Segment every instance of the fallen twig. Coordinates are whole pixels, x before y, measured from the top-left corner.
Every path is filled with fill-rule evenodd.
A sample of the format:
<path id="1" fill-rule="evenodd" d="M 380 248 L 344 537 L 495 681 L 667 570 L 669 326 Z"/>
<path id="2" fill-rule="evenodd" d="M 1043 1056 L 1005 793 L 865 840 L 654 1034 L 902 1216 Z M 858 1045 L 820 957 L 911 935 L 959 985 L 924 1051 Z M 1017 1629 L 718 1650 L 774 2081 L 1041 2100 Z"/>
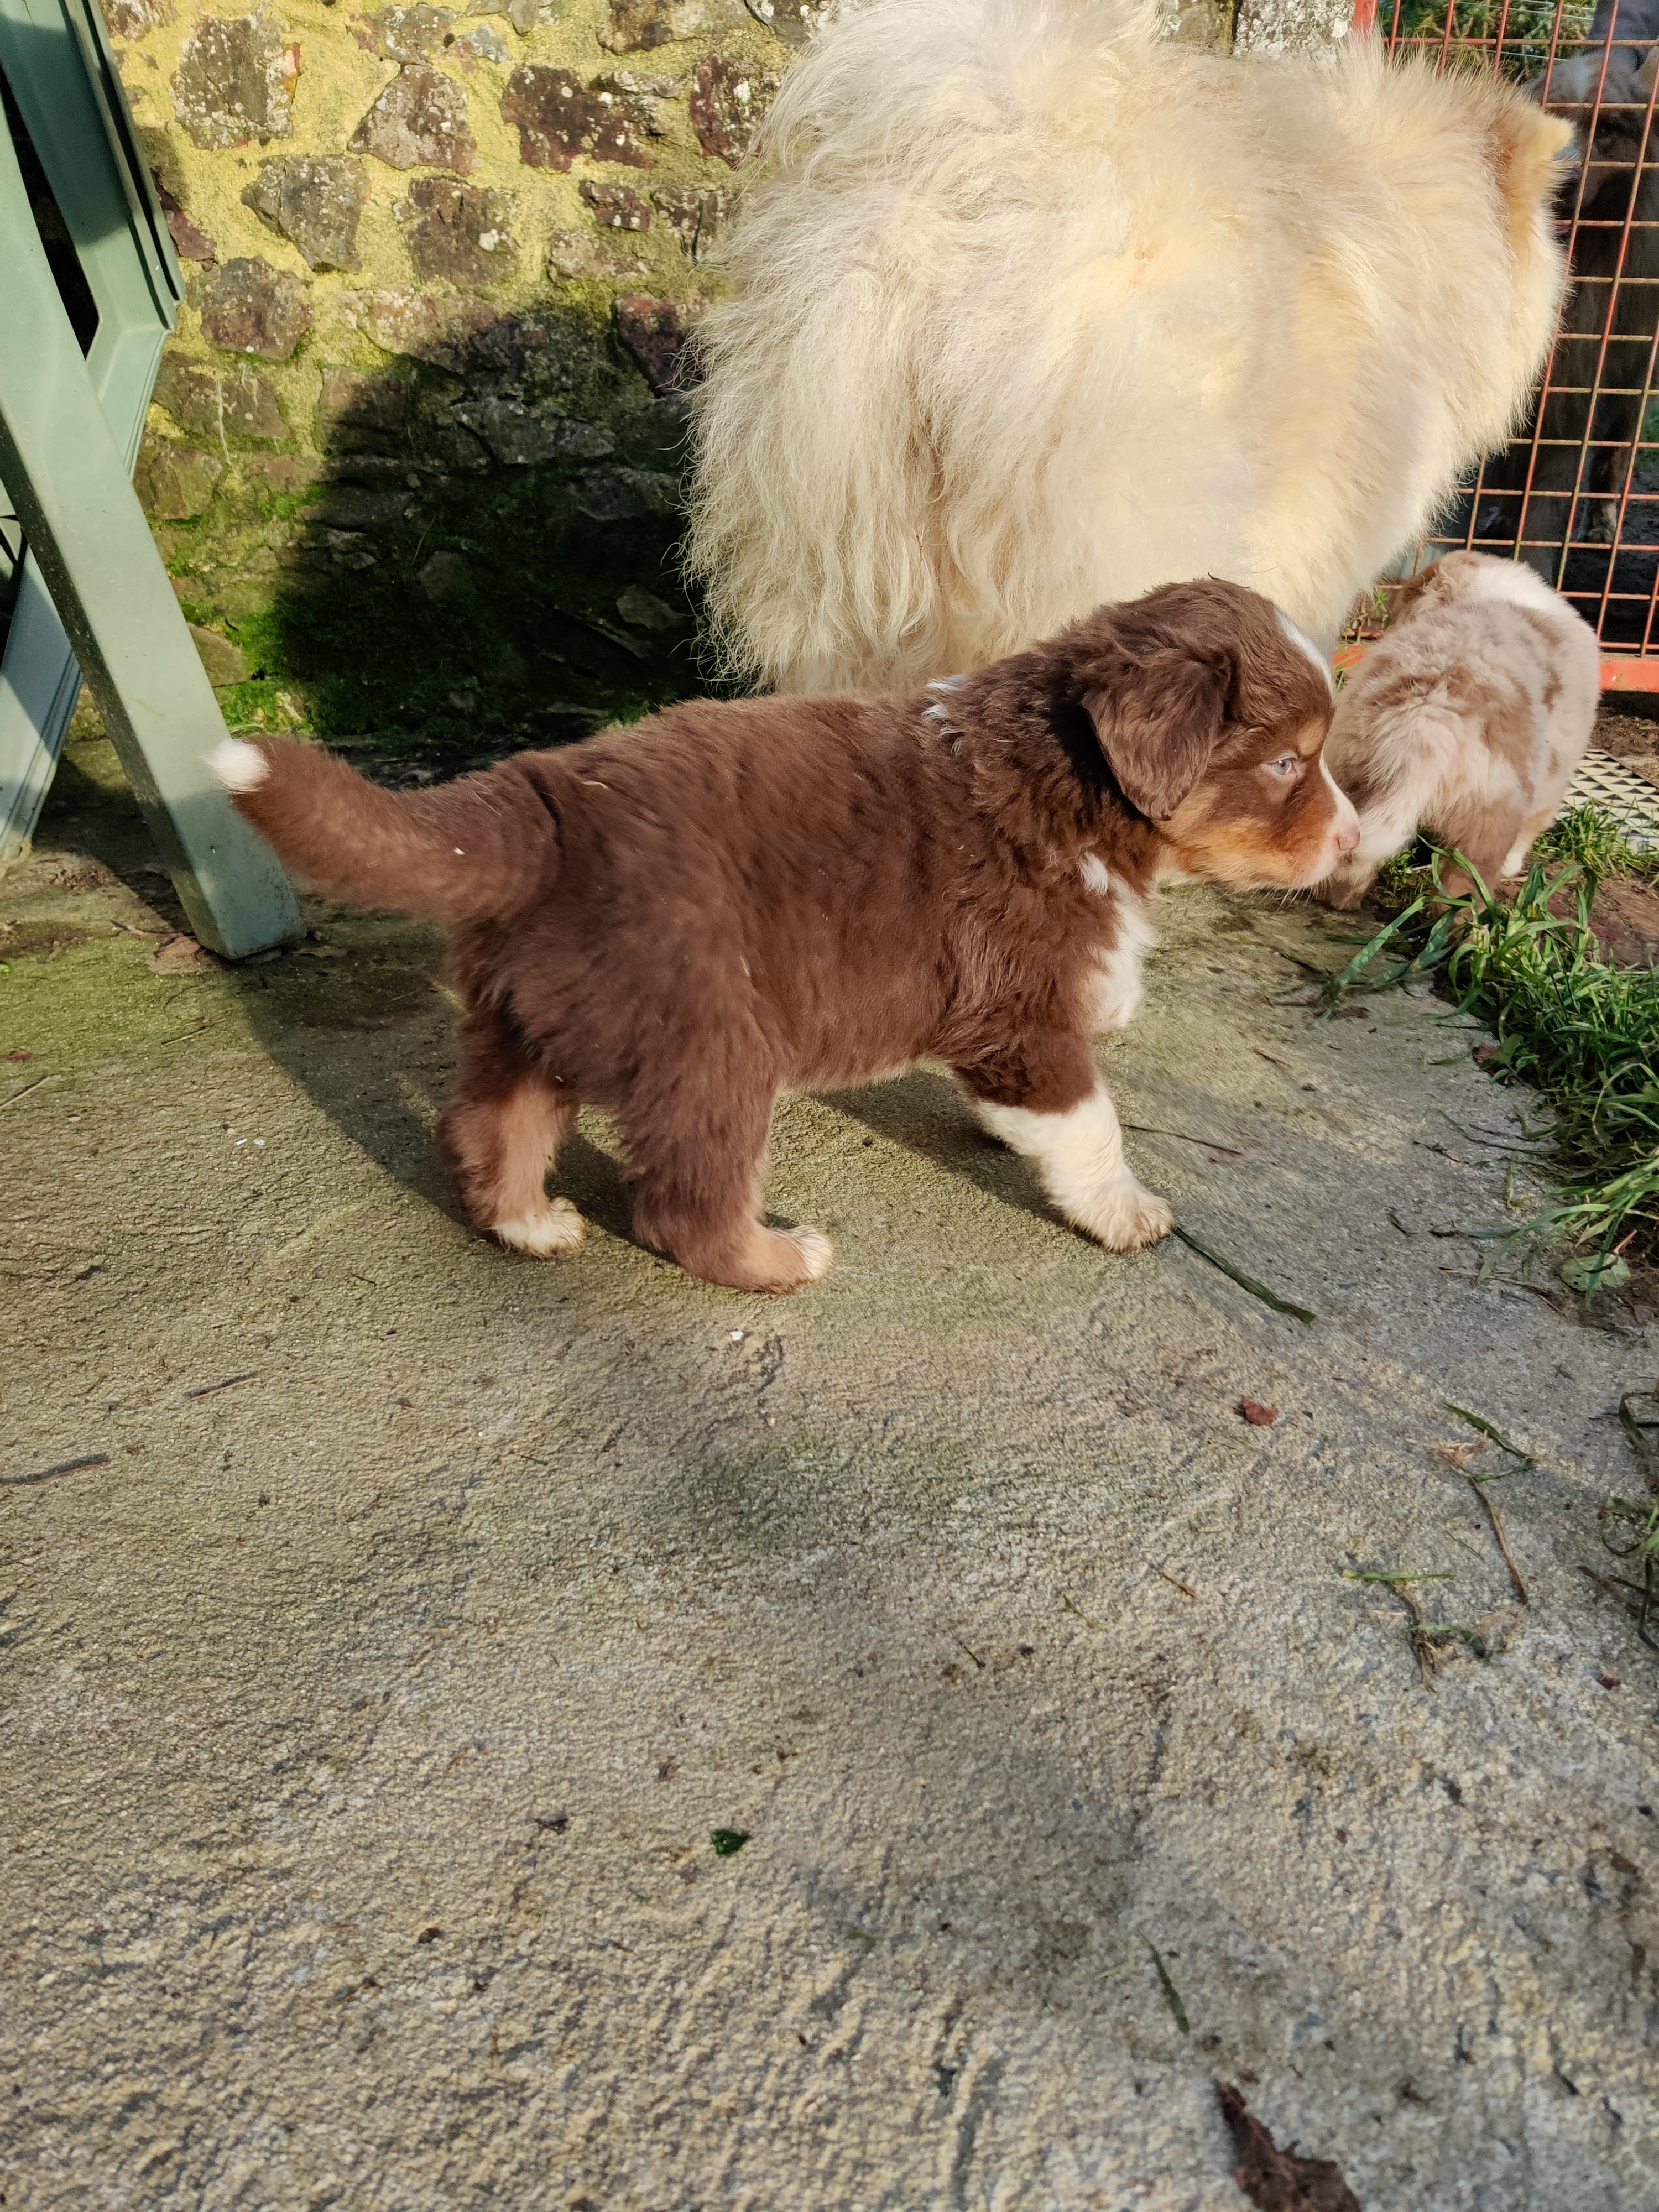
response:
<path id="1" fill-rule="evenodd" d="M 1493 1532 L 1507 1567 L 1519 1602 L 1523 1607 L 1529 1607 L 1529 1595 L 1512 1554 L 1497 1506 L 1486 1493 L 1482 1478 L 1466 1474 L 1466 1480 L 1479 1498 L 1490 1520 Z"/>
<path id="2" fill-rule="evenodd" d="M 1139 1133 L 1156 1133 L 1203 1146 L 1237 1157 L 1244 1157 L 1243 1149 L 1228 1146 L 1218 1141 L 1153 1125 L 1142 1125 L 1122 1121 L 1121 1127 Z"/>
<path id="3" fill-rule="evenodd" d="M 1164 1566 L 1155 1562 L 1149 1562 L 1155 1572 L 1188 1598 L 1196 1601 L 1200 1595 L 1189 1584 L 1175 1575 Z"/>
<path id="4" fill-rule="evenodd" d="M 107 1466 L 110 1462 L 109 1454 L 97 1454 L 81 1457 L 46 1468 L 19 1474 L 0 1476 L 0 1485 L 9 1486 L 32 1486 L 79 1472 Z"/>
<path id="5" fill-rule="evenodd" d="M 251 1372 L 232 1376 L 206 1386 L 201 1386 L 185 1391 L 183 1395 L 186 1400 L 197 1400 L 248 1382 L 260 1379 L 258 1374 Z"/>
<path id="6" fill-rule="evenodd" d="M 1626 1583 L 1618 1578 L 1607 1577 L 1580 1562 L 1580 1571 L 1600 1588 L 1638 1616 L 1644 1612 L 1647 1595 L 1641 1585 Z"/>
<path id="7" fill-rule="evenodd" d="M 1440 1648 L 1449 1638 L 1465 1643 L 1483 1661 L 1490 1656 L 1490 1647 L 1478 1633 L 1453 1623 L 1430 1621 L 1409 1587 L 1419 1583 L 1450 1580 L 1455 1577 L 1446 1572 L 1406 1575 L 1378 1571 L 1343 1570 L 1343 1578 L 1385 1585 L 1406 1606 L 1410 1618 L 1409 1639 L 1425 1687 L 1435 1689 L 1434 1674 L 1441 1660 Z"/>
<path id="8" fill-rule="evenodd" d="M 1293 1316 L 1311 1326 L 1317 1318 L 1316 1313 L 1301 1305 L 1285 1300 L 1230 1261 L 1188 1231 L 1176 1224 L 1172 1232 L 1177 1238 L 1242 1287 L 1271 1308 Z"/>

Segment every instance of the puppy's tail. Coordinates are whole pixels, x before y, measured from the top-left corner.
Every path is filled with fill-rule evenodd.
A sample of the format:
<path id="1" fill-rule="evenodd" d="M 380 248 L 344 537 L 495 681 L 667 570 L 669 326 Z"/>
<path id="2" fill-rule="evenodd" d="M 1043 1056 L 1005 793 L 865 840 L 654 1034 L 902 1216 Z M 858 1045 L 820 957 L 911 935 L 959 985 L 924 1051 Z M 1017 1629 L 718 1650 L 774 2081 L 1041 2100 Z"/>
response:
<path id="1" fill-rule="evenodd" d="M 505 917 L 527 904 L 558 866 L 558 820 L 551 796 L 527 768 L 516 761 L 429 791 L 395 793 L 372 784 L 343 762 L 317 748 L 287 741 L 225 739 L 209 757 L 209 764 L 231 793 L 236 807 L 273 846 L 283 862 L 321 892 L 359 906 L 394 908 L 450 921 Z"/>

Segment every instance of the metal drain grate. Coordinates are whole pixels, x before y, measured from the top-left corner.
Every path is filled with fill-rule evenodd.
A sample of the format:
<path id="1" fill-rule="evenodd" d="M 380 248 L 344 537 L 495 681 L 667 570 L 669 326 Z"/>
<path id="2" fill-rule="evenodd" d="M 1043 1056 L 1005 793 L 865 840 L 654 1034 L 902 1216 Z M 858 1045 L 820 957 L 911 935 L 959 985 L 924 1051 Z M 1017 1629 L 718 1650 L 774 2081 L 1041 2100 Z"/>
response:
<path id="1" fill-rule="evenodd" d="M 1565 806 L 1596 805 L 1619 818 L 1631 843 L 1638 848 L 1659 847 L 1659 789 L 1630 769 L 1624 763 L 1600 749 L 1591 748 L 1586 752 L 1566 795 Z"/>

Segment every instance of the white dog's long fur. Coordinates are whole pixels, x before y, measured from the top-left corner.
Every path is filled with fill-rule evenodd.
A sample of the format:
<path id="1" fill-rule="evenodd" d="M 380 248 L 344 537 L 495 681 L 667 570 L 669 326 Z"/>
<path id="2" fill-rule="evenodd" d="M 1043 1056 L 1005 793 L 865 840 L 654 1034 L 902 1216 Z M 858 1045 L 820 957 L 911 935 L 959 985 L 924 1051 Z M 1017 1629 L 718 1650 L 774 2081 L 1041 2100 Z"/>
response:
<path id="1" fill-rule="evenodd" d="M 1320 58 L 1231 62 L 1161 41 L 1135 0 L 874 0 L 845 7 L 785 80 L 730 253 L 741 290 L 706 319 L 692 557 L 732 659 L 779 689 L 899 688 L 994 660 L 1091 609 L 1171 580 L 1216 573 L 1267 593 L 1325 647 L 1362 590 L 1425 523 L 1471 459 L 1504 441 L 1542 360 L 1563 283 L 1549 204 L 1570 129 L 1492 81 L 1386 64 L 1369 40 Z"/>

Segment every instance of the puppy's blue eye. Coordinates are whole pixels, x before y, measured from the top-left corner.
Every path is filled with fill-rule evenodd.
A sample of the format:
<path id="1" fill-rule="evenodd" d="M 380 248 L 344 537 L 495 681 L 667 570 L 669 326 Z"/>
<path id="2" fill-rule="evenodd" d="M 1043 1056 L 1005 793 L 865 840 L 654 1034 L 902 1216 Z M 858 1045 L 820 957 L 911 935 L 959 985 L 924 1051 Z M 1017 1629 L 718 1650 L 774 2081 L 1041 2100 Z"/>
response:
<path id="1" fill-rule="evenodd" d="M 1294 775 L 1300 765 L 1299 757 L 1295 754 L 1288 754 L 1266 764 L 1271 773 L 1284 779 Z"/>

